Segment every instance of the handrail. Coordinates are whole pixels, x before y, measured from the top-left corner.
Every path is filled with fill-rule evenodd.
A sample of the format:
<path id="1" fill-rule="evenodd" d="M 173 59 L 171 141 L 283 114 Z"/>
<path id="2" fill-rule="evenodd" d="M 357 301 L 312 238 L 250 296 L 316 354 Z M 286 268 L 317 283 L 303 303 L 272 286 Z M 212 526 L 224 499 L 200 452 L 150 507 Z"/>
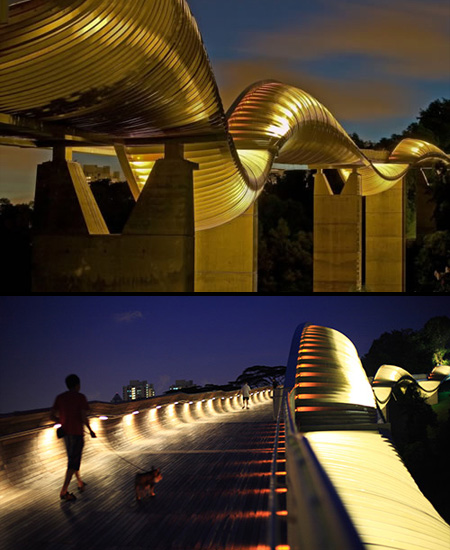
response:
<path id="1" fill-rule="evenodd" d="M 238 394 L 238 390 L 234 390 L 226 392 L 221 390 L 216 390 L 208 392 L 203 392 L 191 394 L 180 393 L 154 397 L 147 399 L 115 404 L 100 402 L 90 402 L 91 411 L 88 418 L 95 418 L 105 415 L 110 419 L 123 417 L 135 411 L 142 411 L 169 405 L 195 402 L 210 398 L 219 399 L 227 399 L 236 397 Z M 0 441 L 2 441 L 33 434 L 54 427 L 55 423 L 50 418 L 50 409 L 41 409 L 37 411 L 24 411 L 17 414 L 3 415 L 0 419 Z M 265 386 L 260 388 L 256 388 L 252 390 L 252 394 L 258 391 L 263 391 L 269 389 Z"/>
<path id="2" fill-rule="evenodd" d="M 283 397 L 283 406 L 286 422 L 286 455 L 289 484 L 290 497 L 289 502 L 295 504 L 296 510 L 288 510 L 291 520 L 296 520 L 295 525 L 290 528 L 289 540 L 291 549 L 314 550 L 320 549 L 329 550 L 363 550 L 364 546 L 355 527 L 334 486 L 314 452 L 306 436 L 297 430 L 289 401 L 291 393 Z"/>
<path id="3" fill-rule="evenodd" d="M 283 416 L 283 407 L 280 405 L 278 412 L 277 418 L 275 440 L 270 473 L 269 512 L 270 510 L 269 532 L 269 544 L 271 550 L 276 550 L 276 546 L 279 541 L 276 530 L 277 520 L 276 512 L 277 514 L 276 495 L 276 471 L 277 465 L 278 445 L 280 426 L 281 419 Z M 283 398 L 286 392 L 284 389 Z"/>

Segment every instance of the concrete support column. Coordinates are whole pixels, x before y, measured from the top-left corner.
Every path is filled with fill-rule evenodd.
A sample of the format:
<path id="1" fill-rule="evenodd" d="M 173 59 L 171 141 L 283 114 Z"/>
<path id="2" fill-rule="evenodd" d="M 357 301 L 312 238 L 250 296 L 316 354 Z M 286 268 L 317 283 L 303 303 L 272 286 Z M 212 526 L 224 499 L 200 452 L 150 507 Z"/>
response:
<path id="1" fill-rule="evenodd" d="M 81 165 L 75 162 L 65 160 L 65 149 L 60 149 L 54 156 L 57 160 L 46 162 L 38 166 L 37 173 L 33 229 L 35 234 L 42 235 L 62 235 L 75 234 L 82 235 L 109 234 L 108 230 L 94 197 L 84 175 Z"/>
<path id="2" fill-rule="evenodd" d="M 194 292 L 194 245 L 195 241 L 193 181 L 193 171 L 198 168 L 196 164 L 183 159 L 183 144 L 171 143 L 165 146 L 165 158 L 156 161 L 154 167 L 124 228 L 122 239 L 134 236 L 145 236 L 146 242 L 147 263 L 145 269 L 149 291 L 162 292 Z M 131 265 L 134 259 L 130 257 Z"/>
<path id="3" fill-rule="evenodd" d="M 366 196 L 366 284 L 369 291 L 376 292 L 403 292 L 405 288 L 405 234 L 404 211 L 404 180 L 402 179 L 392 188 L 382 193 Z"/>
<path id="4" fill-rule="evenodd" d="M 341 293 L 359 290 L 361 286 L 362 248 L 362 208 L 361 177 L 355 170 L 349 177 L 340 195 L 334 195 L 324 173 L 319 169 L 315 175 L 314 186 L 314 208 L 313 287 L 313 292 L 336 292 Z"/>
<path id="5" fill-rule="evenodd" d="M 195 292 L 257 292 L 257 253 L 258 231 L 257 206 L 255 202 L 245 213 L 228 223 L 212 229 L 196 232 L 195 269 Z"/>
<path id="6" fill-rule="evenodd" d="M 36 193 L 36 234 L 33 245 L 33 292 L 194 292 L 194 231 L 193 170 L 198 166 L 183 159 L 182 145 L 174 144 L 166 148 L 166 158 L 157 161 L 121 235 L 110 235 L 79 164 L 64 160 L 65 153 L 62 149 L 55 152 L 56 160 L 39 166 Z"/>
<path id="7" fill-rule="evenodd" d="M 38 165 L 36 186 L 33 231 L 32 266 L 32 292 L 89 292 L 94 290 L 92 284 L 85 284 L 92 272 L 87 247 L 96 239 L 109 237 L 108 229 L 84 175 L 81 167 L 78 163 L 65 160 L 66 152 L 61 148 L 54 157 L 59 159 Z"/>

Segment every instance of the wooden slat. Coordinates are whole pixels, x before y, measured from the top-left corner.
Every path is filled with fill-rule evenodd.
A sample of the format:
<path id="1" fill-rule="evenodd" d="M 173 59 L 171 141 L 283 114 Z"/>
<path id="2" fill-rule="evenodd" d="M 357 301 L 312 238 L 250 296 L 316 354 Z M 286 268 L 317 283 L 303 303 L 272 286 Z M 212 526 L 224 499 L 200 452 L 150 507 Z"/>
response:
<path id="1" fill-rule="evenodd" d="M 113 448 L 100 432 L 97 440 L 87 440 L 81 470 L 88 486 L 85 493 L 77 495 L 75 481 L 71 488 L 79 498 L 73 503 L 59 502 L 59 490 L 63 479 L 65 466 L 59 471 L 47 471 L 43 462 L 45 474 L 34 482 L 28 478 L 26 483 L 5 491 L 0 495 L 0 546 L 6 550 L 17 550 L 33 548 L 57 549 L 64 548 L 132 549 L 149 548 L 153 550 L 180 549 L 240 550 L 265 548 L 267 537 L 269 473 L 275 431 L 271 400 L 254 405 L 249 411 L 238 409 L 184 424 L 164 421 L 150 428 L 147 435 Z M 153 465 L 162 468 L 163 480 L 156 487 L 156 497 L 140 507 L 134 501 L 134 476 L 137 470 L 133 465 L 149 470 Z M 40 464 L 35 464 L 36 476 L 40 474 Z"/>

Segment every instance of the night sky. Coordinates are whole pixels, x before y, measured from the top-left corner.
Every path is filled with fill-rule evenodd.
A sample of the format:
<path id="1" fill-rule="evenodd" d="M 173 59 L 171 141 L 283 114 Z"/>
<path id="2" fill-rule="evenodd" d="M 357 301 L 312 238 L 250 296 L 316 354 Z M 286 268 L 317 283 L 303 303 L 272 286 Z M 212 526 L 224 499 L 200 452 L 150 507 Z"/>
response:
<path id="1" fill-rule="evenodd" d="M 332 297 L 197 296 L 97 297 L 0 297 L 0 409 L 1 413 L 50 407 L 56 394 L 65 391 L 64 378 L 73 371 L 81 376 L 82 390 L 89 400 L 108 401 L 132 379 L 145 379 L 154 385 L 159 395 L 178 379 L 191 379 L 197 384 L 213 383 L 224 384 L 238 377 L 245 368 L 255 365 L 277 366 L 286 364 L 293 333 L 298 323 L 309 322 L 337 329 L 352 340 L 361 356 L 368 351 L 372 342 L 384 332 L 404 328 L 420 329 L 429 318 L 438 315 L 450 315 L 450 298 L 440 296 L 422 297 L 395 296 L 385 297 Z"/>
<path id="2" fill-rule="evenodd" d="M 449 70 L 450 58 L 449 36 L 450 6 L 446 0 L 302 0 L 187 0 L 197 22 L 209 56 L 225 108 L 249 85 L 261 79 L 275 79 L 298 87 L 314 96 L 328 108 L 348 133 L 356 132 L 364 139 L 376 140 L 401 132 L 434 100 L 450 96 Z M 26 202 L 33 199 L 37 163 L 48 160 L 50 153 L 43 151 L 23 151 L 0 147 L 0 197 L 8 197 L 14 202 Z M 96 164 L 110 164 L 110 158 L 105 156 L 104 161 L 95 159 Z"/>

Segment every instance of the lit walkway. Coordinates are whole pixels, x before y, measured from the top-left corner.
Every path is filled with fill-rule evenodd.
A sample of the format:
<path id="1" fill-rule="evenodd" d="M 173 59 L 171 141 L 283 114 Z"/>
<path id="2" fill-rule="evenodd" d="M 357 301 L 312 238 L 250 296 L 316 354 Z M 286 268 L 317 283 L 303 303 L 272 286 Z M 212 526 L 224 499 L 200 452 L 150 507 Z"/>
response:
<path id="1" fill-rule="evenodd" d="M 58 469 L 21 489 L 13 489 L 0 497 L 0 547 L 5 550 L 38 549 L 104 549 L 201 550 L 253 550 L 266 548 L 269 473 L 276 425 L 272 419 L 272 399 L 252 406 L 250 410 L 236 410 L 171 428 L 160 425 L 152 438 L 140 439 L 126 448 L 116 452 L 105 446 L 100 439 L 87 442 L 86 454 L 82 464 L 82 474 L 88 486 L 84 494 L 78 495 L 74 480 L 71 488 L 79 498 L 73 503 L 59 502 L 59 491 L 65 471 Z M 136 468 L 127 461 L 147 470 L 154 465 L 161 468 L 164 478 L 156 487 L 156 497 L 141 507 L 135 505 L 133 481 Z M 38 475 L 40 466 L 37 462 L 35 471 Z"/>

